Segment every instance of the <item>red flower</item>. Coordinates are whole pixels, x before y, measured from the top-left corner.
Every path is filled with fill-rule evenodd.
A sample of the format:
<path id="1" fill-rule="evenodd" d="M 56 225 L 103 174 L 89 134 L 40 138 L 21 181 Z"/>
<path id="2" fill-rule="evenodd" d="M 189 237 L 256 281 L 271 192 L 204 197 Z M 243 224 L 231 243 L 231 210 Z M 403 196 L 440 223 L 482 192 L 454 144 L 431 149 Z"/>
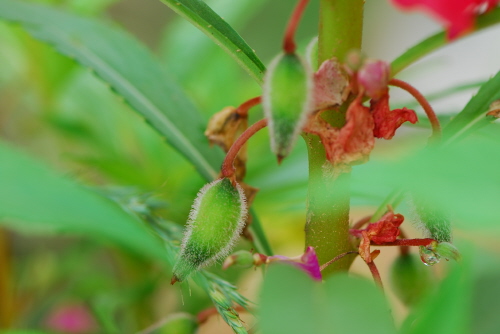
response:
<path id="1" fill-rule="evenodd" d="M 495 7 L 500 1 L 500 0 L 392 0 L 394 4 L 403 9 L 412 9 L 421 8 L 435 16 L 447 26 L 447 37 L 451 40 L 470 31 L 474 28 L 475 17 L 484 12 Z"/>

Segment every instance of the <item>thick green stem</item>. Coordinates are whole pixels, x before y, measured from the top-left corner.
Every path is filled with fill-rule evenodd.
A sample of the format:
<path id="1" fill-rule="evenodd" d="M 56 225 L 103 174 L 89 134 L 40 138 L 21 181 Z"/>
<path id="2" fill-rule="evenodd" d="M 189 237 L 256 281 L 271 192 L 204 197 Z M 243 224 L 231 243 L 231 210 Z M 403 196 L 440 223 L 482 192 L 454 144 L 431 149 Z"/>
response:
<path id="1" fill-rule="evenodd" d="M 306 237 L 306 246 L 313 246 L 318 256 L 320 264 L 324 264 L 340 254 L 353 250 L 349 237 L 350 179 L 350 173 L 343 173 L 336 177 L 332 171 L 319 138 L 313 135 L 307 135 L 305 138 L 308 146 L 309 162 L 309 178 L 307 208 Z M 318 55 L 319 64 L 330 58 L 335 57 L 343 61 L 348 51 L 352 49 L 361 49 L 364 0 L 320 0 L 320 17 Z M 340 127 L 344 125 L 347 106 L 342 106 L 339 111 L 329 111 L 324 113 L 326 119 L 335 127 Z M 322 272 L 324 276 L 334 272 L 347 270 L 355 257 L 353 254 L 333 263 Z"/>

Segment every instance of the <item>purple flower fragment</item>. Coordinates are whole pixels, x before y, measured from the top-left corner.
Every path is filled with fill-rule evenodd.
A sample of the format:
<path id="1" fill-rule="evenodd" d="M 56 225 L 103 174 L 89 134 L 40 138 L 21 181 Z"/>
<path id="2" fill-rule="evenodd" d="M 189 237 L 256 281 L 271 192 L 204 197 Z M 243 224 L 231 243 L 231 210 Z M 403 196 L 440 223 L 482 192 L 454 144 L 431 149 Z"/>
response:
<path id="1" fill-rule="evenodd" d="M 290 258 L 285 256 L 279 255 L 272 256 L 268 257 L 266 263 L 276 262 L 290 264 L 300 269 L 306 273 L 315 280 L 320 281 L 322 280 L 322 277 L 319 264 L 318 259 L 313 247 L 308 246 L 304 254 L 297 257 Z"/>

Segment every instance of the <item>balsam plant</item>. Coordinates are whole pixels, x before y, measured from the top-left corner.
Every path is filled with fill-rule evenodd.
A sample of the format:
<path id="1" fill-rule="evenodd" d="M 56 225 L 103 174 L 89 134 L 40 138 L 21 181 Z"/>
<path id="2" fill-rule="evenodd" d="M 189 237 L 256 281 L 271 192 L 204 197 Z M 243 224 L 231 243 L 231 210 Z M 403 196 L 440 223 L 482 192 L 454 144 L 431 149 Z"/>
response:
<path id="1" fill-rule="evenodd" d="M 115 245 L 111 251 L 93 244 L 67 247 L 70 252 L 59 252 L 58 270 L 42 261 L 45 275 L 23 274 L 23 270 L 11 268 L 10 248 L 0 241 L 1 279 L 0 325 L 14 334 L 27 329 L 51 332 L 124 333 L 197 333 L 215 313 L 236 333 L 450 333 L 494 333 L 500 330 L 495 304 L 500 297 L 497 281 L 500 273 L 497 248 L 488 246 L 486 234 L 479 234 L 481 243 L 473 247 L 465 235 L 486 228 L 497 239 L 500 174 L 498 124 L 500 92 L 500 73 L 496 67 L 490 77 L 472 85 L 478 90 L 462 110 L 451 115 L 437 114 L 431 104 L 440 96 L 464 92 L 462 85 L 426 96 L 398 75 L 409 66 L 438 49 L 500 22 L 499 1 L 463 0 L 391 0 L 393 4 L 404 9 L 423 9 L 439 19 L 445 29 L 417 44 L 390 63 L 372 57 L 362 48 L 364 0 L 299 0 L 284 30 L 280 53 L 267 66 L 228 22 L 240 22 L 267 1 L 239 0 L 226 7 L 226 21 L 209 6 L 219 1 L 183 0 L 160 0 L 220 46 L 248 76 L 245 80 L 232 75 L 230 60 L 210 55 L 208 41 L 185 35 L 167 38 L 164 57 L 180 63 L 163 62 L 119 28 L 88 17 L 29 2 L 0 0 L 0 18 L 10 24 L 0 27 L 0 37 L 5 45 L 5 64 L 15 64 L 16 55 L 25 54 L 35 87 L 48 130 L 38 137 L 23 129 L 9 131 L 0 123 L 0 224 L 17 233 L 68 233 Z M 281 205 L 294 188 L 307 191 L 304 210 L 283 217 L 304 217 L 304 246 L 292 257 L 274 254 L 270 244 L 279 249 L 278 233 L 288 235 L 272 226 Z M 79 177 L 64 177 L 18 150 L 16 144 L 38 153 L 45 142 L 39 138 L 47 138 L 63 152 L 71 152 L 73 165 L 56 159 L 50 162 Z M 4 64 L 0 69 L 2 100 L 8 117 L 20 122 L 13 106 L 34 107 L 29 96 L 10 102 L 8 82 L 20 74 Z M 136 119 L 127 119 L 125 107 L 105 94 L 106 89 L 76 64 L 89 68 L 168 142 L 168 147 Z M 307 5 L 319 7 L 317 37 L 309 41 L 295 41 Z M 243 296 L 232 282 L 246 276 L 252 266 L 263 273 L 258 296 Z M 63 1 L 70 12 L 101 13 L 107 1 L 78 2 Z M 407 91 L 415 101 L 393 108 L 392 87 Z M 389 305 L 385 292 L 390 288 L 408 308 L 403 314 Z M 357 257 L 371 280 L 346 275 Z M 152 307 L 163 299 L 162 290 L 183 300 L 183 304 Z M 391 246 L 398 254 L 388 273 L 380 264 Z M 405 152 L 384 159 L 381 140 Z M 370 214 L 355 221 L 359 203 L 369 204 Z M 18 282 L 27 292 L 17 300 L 9 285 Z M 309 175 L 305 181 L 295 171 L 307 161 Z M 71 316 L 81 320 L 82 327 L 64 327 Z M 83 265 L 96 266 L 92 275 L 81 273 Z M 30 288 L 36 284 L 51 298 L 34 293 Z M 211 117 L 208 122 L 191 97 L 202 106 Z M 107 182 L 135 187 L 102 188 Z M 252 313 L 256 319 L 242 321 L 241 313 Z M 76 278 L 66 289 L 63 283 L 72 273 Z M 256 90 L 245 83 L 250 77 L 260 86 Z M 270 141 L 259 141 L 266 126 Z M 93 259 L 89 250 L 99 249 L 99 259 Z M 426 131 L 405 133 L 404 126 Z M 269 241 L 264 229 L 275 229 Z M 239 99 L 238 107 L 223 107 Z M 190 40 L 189 48 L 178 41 Z M 203 181 L 208 183 L 194 196 Z M 272 187 L 279 190 L 267 198 Z M 43 43 L 38 45 L 25 32 Z M 276 157 L 281 166 L 274 171 Z M 456 226 L 461 233 L 452 238 Z M 207 66 L 218 61 L 224 66 Z M 412 222 L 417 231 L 406 228 Z"/>

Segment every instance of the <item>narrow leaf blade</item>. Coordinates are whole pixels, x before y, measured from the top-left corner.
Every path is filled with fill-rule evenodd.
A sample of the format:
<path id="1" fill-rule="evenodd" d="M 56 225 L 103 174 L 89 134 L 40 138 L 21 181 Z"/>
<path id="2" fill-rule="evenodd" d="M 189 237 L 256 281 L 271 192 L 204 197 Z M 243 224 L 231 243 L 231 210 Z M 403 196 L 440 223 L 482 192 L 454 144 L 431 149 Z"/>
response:
<path id="1" fill-rule="evenodd" d="M 225 21 L 206 4 L 200 0 L 160 0 L 174 11 L 189 21 L 209 37 L 226 52 L 235 59 L 238 64 L 254 79 L 259 83 L 262 83 L 265 67 L 253 50 L 229 24 Z"/>
<path id="2" fill-rule="evenodd" d="M 93 20 L 79 17 L 38 5 L 9 0 L 0 0 L 0 19 L 18 23 L 35 38 L 52 45 L 61 53 L 76 60 L 83 65 L 91 69 L 106 82 L 152 125 L 175 148 L 188 159 L 208 181 L 217 176 L 216 169 L 222 158 L 222 154 L 209 148 L 208 141 L 202 136 L 205 123 L 193 104 L 182 91 L 168 76 L 159 63 L 148 50 L 126 34 L 119 30 Z"/>

